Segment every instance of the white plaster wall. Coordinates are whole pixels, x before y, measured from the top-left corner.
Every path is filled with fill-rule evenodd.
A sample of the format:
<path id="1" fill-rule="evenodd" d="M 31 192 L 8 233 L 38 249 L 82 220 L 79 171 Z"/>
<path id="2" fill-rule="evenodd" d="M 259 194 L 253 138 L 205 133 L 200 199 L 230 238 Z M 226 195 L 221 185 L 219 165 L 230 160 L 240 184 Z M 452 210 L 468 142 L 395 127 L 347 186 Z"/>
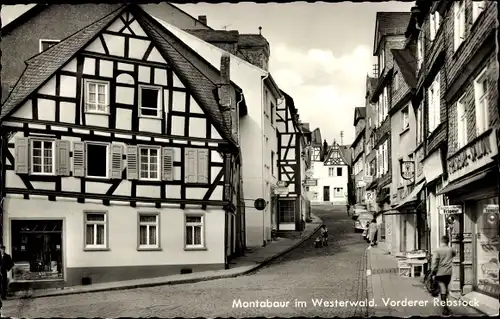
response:
<path id="1" fill-rule="evenodd" d="M 4 204 L 4 212 L 3 223 L 10 226 L 10 219 L 63 219 L 63 262 L 66 267 L 86 267 L 160 265 L 191 264 L 203 264 L 224 263 L 224 234 L 225 214 L 223 210 L 215 209 L 185 211 L 200 213 L 205 212 L 205 231 L 206 251 L 184 251 L 184 210 L 171 208 L 133 208 L 129 206 L 105 206 L 97 204 L 82 204 L 71 202 L 39 200 L 33 199 L 27 200 L 15 198 L 6 198 Z M 85 210 L 108 211 L 109 251 L 84 251 L 84 214 Z M 137 219 L 138 212 L 160 212 L 160 244 L 163 251 L 137 251 L 137 234 L 138 230 Z M 4 227 L 4 241 L 7 251 L 11 251 L 11 238 L 10 227 Z"/>
<path id="2" fill-rule="evenodd" d="M 230 79 L 239 85 L 244 91 L 246 103 L 248 107 L 248 115 L 240 120 L 240 133 L 243 164 L 242 168 L 245 199 L 246 233 L 247 246 L 262 245 L 264 241 L 270 237 L 271 223 L 271 216 L 269 208 L 263 211 L 258 211 L 253 208 L 254 199 L 263 198 L 270 203 L 270 190 L 266 184 L 270 179 L 265 175 L 263 147 L 264 131 L 270 128 L 263 123 L 263 105 L 262 77 L 268 73 L 252 65 L 231 54 L 230 63 Z M 215 67 L 220 68 L 221 57 L 224 51 L 163 21 L 158 20 L 161 24 Z M 271 134 L 269 134 L 269 144 L 274 143 Z M 270 154 L 270 148 L 266 151 Z"/>
<path id="3" fill-rule="evenodd" d="M 323 162 L 313 162 L 314 172 L 314 178 L 318 178 L 318 186 L 314 187 L 315 191 L 319 193 L 317 199 L 312 201 L 312 203 L 316 204 L 324 202 L 323 191 L 323 186 L 330 186 L 330 203 L 337 205 L 347 205 L 347 198 L 344 194 L 340 197 L 334 197 L 335 193 L 333 188 L 343 188 L 343 193 L 348 193 L 348 171 L 347 166 L 327 166 L 323 165 Z M 331 167 L 335 168 L 334 169 L 336 174 L 337 167 L 342 167 L 343 171 L 341 176 L 336 176 L 330 177 L 327 170 Z"/>

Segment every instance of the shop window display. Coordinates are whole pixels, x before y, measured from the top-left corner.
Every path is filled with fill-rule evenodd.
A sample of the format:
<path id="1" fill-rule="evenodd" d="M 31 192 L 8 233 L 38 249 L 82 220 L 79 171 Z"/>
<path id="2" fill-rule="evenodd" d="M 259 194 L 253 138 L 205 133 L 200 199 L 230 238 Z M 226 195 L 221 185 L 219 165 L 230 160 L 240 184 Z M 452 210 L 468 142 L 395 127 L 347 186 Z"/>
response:
<path id="1" fill-rule="evenodd" d="M 499 229 L 499 211 L 498 198 L 492 198 L 477 202 L 477 214 L 475 234 L 476 240 L 476 276 L 475 289 L 493 297 L 498 298 L 500 292 L 499 277 L 500 262 L 499 261 L 500 242 Z"/>

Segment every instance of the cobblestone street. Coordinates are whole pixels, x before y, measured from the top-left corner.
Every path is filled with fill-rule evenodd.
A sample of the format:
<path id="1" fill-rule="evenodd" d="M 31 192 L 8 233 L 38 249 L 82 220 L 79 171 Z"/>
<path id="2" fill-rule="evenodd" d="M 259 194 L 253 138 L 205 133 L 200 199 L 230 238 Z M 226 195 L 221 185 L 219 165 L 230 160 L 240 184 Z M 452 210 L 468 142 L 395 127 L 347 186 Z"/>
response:
<path id="1" fill-rule="evenodd" d="M 364 253 L 367 244 L 363 242 L 359 233 L 354 233 L 352 219 L 346 215 L 345 209 L 330 209 L 318 208 L 314 212 L 329 228 L 330 237 L 329 246 L 318 249 L 313 248 L 314 236 L 295 250 L 277 260 L 254 274 L 233 278 L 215 280 L 190 284 L 82 294 L 43 298 L 8 300 L 4 302 L 3 315 L 17 317 L 149 317 L 155 316 L 162 317 L 202 317 L 297 316 L 319 316 L 324 317 L 339 316 L 343 317 L 362 316 L 366 315 L 366 308 L 358 305 L 339 307 L 314 306 L 312 299 L 357 301 L 366 299 L 366 264 Z M 239 300 L 243 302 L 254 301 L 289 302 L 288 307 L 259 308 L 251 307 L 233 307 L 233 302 Z M 299 306 L 295 306 L 295 300 L 307 302 Z"/>

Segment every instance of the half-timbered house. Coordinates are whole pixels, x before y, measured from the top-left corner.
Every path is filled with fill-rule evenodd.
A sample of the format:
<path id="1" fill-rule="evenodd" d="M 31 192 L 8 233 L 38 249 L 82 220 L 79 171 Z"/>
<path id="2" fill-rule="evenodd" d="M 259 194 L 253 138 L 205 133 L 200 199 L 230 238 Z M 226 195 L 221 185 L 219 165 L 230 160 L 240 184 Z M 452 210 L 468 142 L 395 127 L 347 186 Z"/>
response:
<path id="1" fill-rule="evenodd" d="M 348 184 L 349 172 L 349 160 L 345 158 L 344 148 L 335 141 L 328 149 L 324 161 L 315 163 L 313 174 L 314 179 L 317 179 L 317 186 L 313 187 L 316 194 L 311 203 L 329 203 L 337 205 L 347 205 Z"/>
<path id="2" fill-rule="evenodd" d="M 303 160 L 306 156 L 305 151 L 305 142 L 299 121 L 299 116 L 292 97 L 281 91 L 285 98 L 285 103 L 281 103 L 277 109 L 277 115 L 276 123 L 278 138 L 277 168 L 279 181 L 286 183 L 288 189 L 288 193 L 283 195 L 278 195 L 277 201 L 278 209 L 277 220 L 276 224 L 278 232 L 283 231 L 301 231 L 305 220 L 304 199 L 305 192 L 302 180 Z"/>
<path id="3" fill-rule="evenodd" d="M 13 274 L 14 282 L 35 284 L 39 279 L 56 286 L 103 282 L 224 268 L 228 266 L 228 257 L 244 247 L 242 212 L 238 200 L 241 190 L 236 101 L 244 99 L 241 90 L 229 81 L 230 56 L 222 56 L 220 71 L 204 60 L 137 5 L 124 5 L 26 61 L 27 67 L 1 109 L 1 158 L 3 163 L 1 181 L 3 240 L 16 264 Z"/>
<path id="4" fill-rule="evenodd" d="M 277 180 L 277 170 L 276 166 L 277 150 L 276 109 L 283 101 L 282 95 L 271 74 L 263 68 L 267 65 L 265 54 L 269 54 L 269 50 L 259 50 L 247 56 L 254 56 L 255 59 L 249 58 L 252 63 L 241 58 L 229 49 L 225 50 L 219 46 L 212 44 L 213 39 L 219 40 L 221 30 L 202 32 L 206 36 L 192 34 L 192 30 L 186 31 L 159 19 L 158 20 L 161 24 L 208 61 L 213 64 L 220 59 L 221 55 L 229 53 L 231 57 L 231 78 L 246 92 L 245 97 L 248 112 L 240 119 L 240 136 L 242 157 L 244 162 L 242 169 L 245 193 L 245 230 L 247 246 L 259 246 L 266 245 L 271 239 L 272 221 L 275 214 L 273 210 L 276 196 L 273 196 Z M 263 198 L 266 202 L 265 210 L 258 210 L 254 207 L 254 203 L 257 198 Z M 260 60 L 253 55 L 261 56 Z M 220 39 L 222 43 L 225 39 Z"/>

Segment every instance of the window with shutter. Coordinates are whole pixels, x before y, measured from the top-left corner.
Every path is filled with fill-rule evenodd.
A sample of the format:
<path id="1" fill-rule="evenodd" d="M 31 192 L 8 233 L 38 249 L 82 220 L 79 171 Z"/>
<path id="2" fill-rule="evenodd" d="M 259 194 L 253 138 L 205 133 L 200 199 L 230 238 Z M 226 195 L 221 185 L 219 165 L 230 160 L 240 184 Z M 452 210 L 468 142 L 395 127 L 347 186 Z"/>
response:
<path id="1" fill-rule="evenodd" d="M 197 149 L 187 148 L 185 150 L 185 174 L 184 178 L 186 183 L 196 183 L 198 179 L 197 176 Z"/>
<path id="2" fill-rule="evenodd" d="M 198 183 L 208 183 L 208 170 L 209 166 L 208 159 L 208 150 L 206 149 L 198 149 L 197 151 L 198 155 L 197 172 L 197 179 Z"/>
<path id="3" fill-rule="evenodd" d="M 115 179 L 121 179 L 122 177 L 123 165 L 123 146 L 119 144 L 111 144 L 110 174 L 110 178 Z"/>
<path id="4" fill-rule="evenodd" d="M 29 155 L 30 153 L 31 166 L 30 173 L 38 175 L 52 175 L 56 173 L 56 161 L 55 142 L 54 140 L 40 139 L 29 139 L 31 145 Z"/>
<path id="5" fill-rule="evenodd" d="M 128 145 L 127 148 L 127 179 L 131 180 L 135 180 L 138 179 L 138 147 L 133 145 Z"/>
<path id="6" fill-rule="evenodd" d="M 18 174 L 29 174 L 29 138 L 16 138 L 15 143 L 15 172 Z"/>
<path id="7" fill-rule="evenodd" d="M 73 142 L 73 176 L 78 177 L 84 177 L 85 175 L 85 143 L 83 142 Z"/>
<path id="8" fill-rule="evenodd" d="M 70 174 L 70 141 L 64 140 L 56 140 L 56 174 L 62 176 L 69 176 Z"/>
<path id="9" fill-rule="evenodd" d="M 173 148 L 168 147 L 164 147 L 162 157 L 163 155 L 162 163 L 163 167 L 162 168 L 162 172 L 163 176 L 162 177 L 164 181 L 173 181 L 173 164 L 174 152 Z"/>

